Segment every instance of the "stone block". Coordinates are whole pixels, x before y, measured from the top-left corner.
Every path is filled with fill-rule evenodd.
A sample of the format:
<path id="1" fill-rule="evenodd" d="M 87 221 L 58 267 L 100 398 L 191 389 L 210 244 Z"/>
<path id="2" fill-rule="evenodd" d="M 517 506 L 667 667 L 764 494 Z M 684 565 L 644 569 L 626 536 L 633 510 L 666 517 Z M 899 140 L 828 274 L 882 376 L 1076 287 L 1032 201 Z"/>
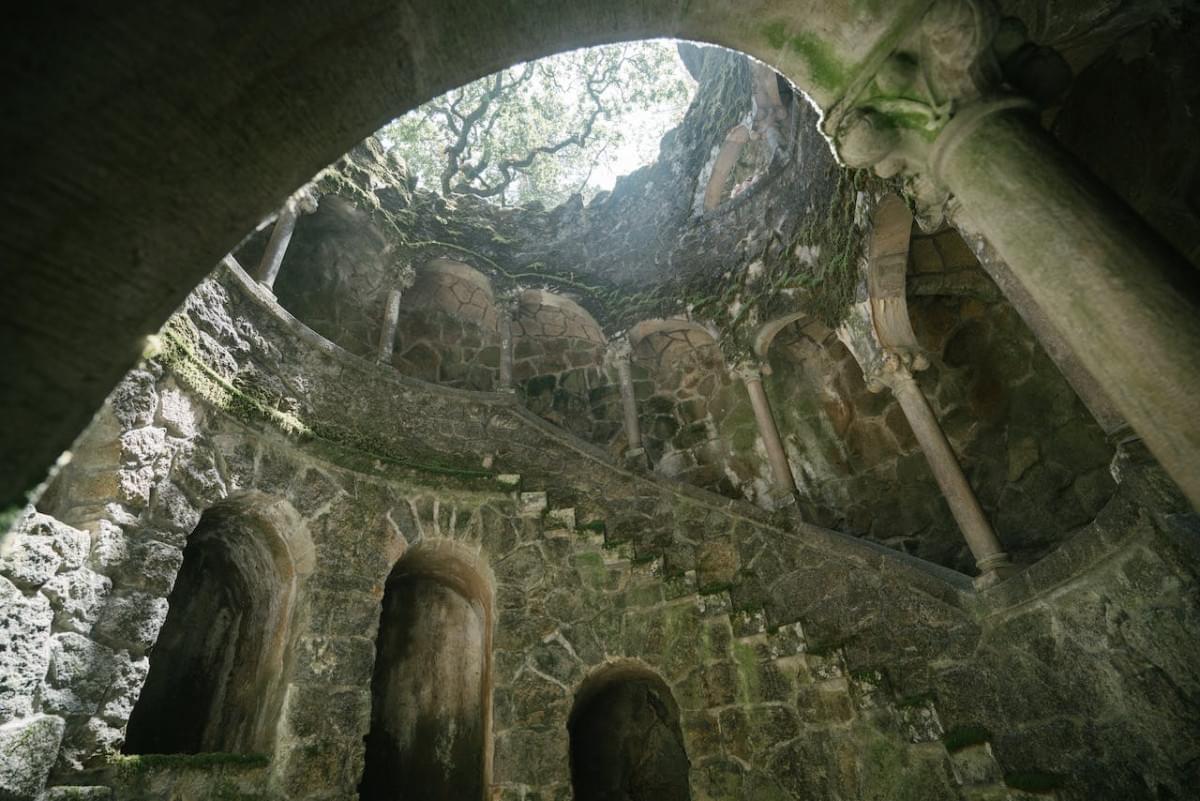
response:
<path id="1" fill-rule="evenodd" d="M 152 519 L 158 526 L 185 534 L 189 534 L 194 530 L 200 519 L 200 512 L 182 490 L 171 481 L 163 481 L 158 484 L 153 493 L 151 508 Z"/>
<path id="2" fill-rule="evenodd" d="M 572 530 L 576 529 L 576 510 L 572 507 L 566 508 L 558 508 L 549 510 L 547 517 L 552 525 L 557 528 Z"/>
<path id="3" fill-rule="evenodd" d="M 49 640 L 53 614 L 49 601 L 41 595 L 26 596 L 9 581 L 0 577 L 0 643 L 6 644 L 0 651 L 0 716 L 0 722 L 31 713 L 33 697 L 46 673 L 49 660 Z"/>
<path id="4" fill-rule="evenodd" d="M 165 620 L 168 608 L 166 599 L 142 592 L 130 592 L 111 598 L 105 606 L 93 630 L 99 641 L 116 648 L 147 649 L 153 645 Z"/>
<path id="5" fill-rule="evenodd" d="M 100 617 L 113 586 L 109 578 L 86 568 L 81 569 L 56 575 L 42 587 L 42 592 L 49 600 L 55 614 L 55 625 L 60 628 L 83 633 L 88 632 Z"/>
<path id="6" fill-rule="evenodd" d="M 548 506 L 547 496 L 545 492 L 521 492 L 518 497 L 518 514 L 522 517 L 539 517 L 547 510 Z"/>
<path id="7" fill-rule="evenodd" d="M 334 689 L 321 685 L 303 685 L 293 684 L 288 687 L 284 707 L 284 721 L 290 736 L 324 738 L 333 735 L 340 739 L 352 739 L 365 736 L 369 728 L 371 713 L 371 697 L 367 687 Z"/>
<path id="8" fill-rule="evenodd" d="M 63 563 L 63 559 L 51 537 L 34 535 L 23 531 L 15 534 L 7 545 L 5 555 L 0 561 L 0 574 L 9 579 L 14 585 L 27 589 L 35 589 L 45 583 L 56 574 Z"/>
<path id="9" fill-rule="evenodd" d="M 39 715 L 32 718 L 16 720 L 0 727 L 0 798 L 4 801 L 28 801 L 38 798 L 45 786 L 47 777 L 54 763 L 65 726 L 63 719 L 53 716 Z"/>
<path id="10" fill-rule="evenodd" d="M 43 801 L 110 801 L 114 798 L 113 789 L 105 786 L 86 786 L 69 785 L 48 788 Z"/>
<path id="11" fill-rule="evenodd" d="M 178 547 L 153 540 L 148 539 L 136 543 L 129 550 L 129 557 L 118 574 L 121 586 L 137 587 L 155 595 L 167 596 L 171 591 L 183 562 L 183 553 Z"/>
<path id="12" fill-rule="evenodd" d="M 962 785 L 981 785 L 998 784 L 1003 781 L 1003 771 L 993 755 L 990 744 L 985 742 L 952 751 L 949 756 L 956 781 Z"/>
<path id="13" fill-rule="evenodd" d="M 935 742 L 945 733 L 932 700 L 922 700 L 897 706 L 897 713 L 901 728 L 908 740 L 913 743 Z"/>
<path id="14" fill-rule="evenodd" d="M 369 686 L 373 671 L 375 656 L 375 645 L 372 639 L 364 637 L 334 637 L 313 636 L 301 638 L 297 648 L 295 677 L 297 682 L 359 687 Z"/>
<path id="15" fill-rule="evenodd" d="M 122 428 L 131 429 L 146 426 L 153 422 L 158 405 L 158 398 L 155 388 L 155 379 L 151 374 L 143 370 L 133 370 L 124 378 L 111 395 L 109 400 L 112 409 Z"/>
<path id="16" fill-rule="evenodd" d="M 180 390 L 170 387 L 159 394 L 158 420 L 172 435 L 187 439 L 193 438 L 198 432 L 198 426 L 200 418 L 200 411 L 193 403 L 190 397 Z"/>

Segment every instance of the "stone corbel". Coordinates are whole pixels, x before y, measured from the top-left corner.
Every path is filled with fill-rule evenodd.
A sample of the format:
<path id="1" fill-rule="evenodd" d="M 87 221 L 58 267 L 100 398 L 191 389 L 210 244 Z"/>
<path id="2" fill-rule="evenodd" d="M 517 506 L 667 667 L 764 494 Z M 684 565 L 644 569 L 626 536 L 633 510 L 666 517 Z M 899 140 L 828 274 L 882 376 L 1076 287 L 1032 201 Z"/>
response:
<path id="1" fill-rule="evenodd" d="M 853 168 L 871 168 L 881 177 L 903 176 L 923 228 L 940 226 L 950 193 L 933 168 L 947 137 L 954 137 L 971 120 L 1016 107 L 1036 110 L 1037 104 L 1022 93 L 1046 102 L 1061 92 L 1070 78 L 1069 68 L 1054 51 L 1028 43 L 1023 24 L 1012 18 L 1002 19 L 991 0 L 936 0 L 912 31 L 888 57 L 856 96 L 846 98 L 829 113 L 824 126 L 843 162 Z"/>

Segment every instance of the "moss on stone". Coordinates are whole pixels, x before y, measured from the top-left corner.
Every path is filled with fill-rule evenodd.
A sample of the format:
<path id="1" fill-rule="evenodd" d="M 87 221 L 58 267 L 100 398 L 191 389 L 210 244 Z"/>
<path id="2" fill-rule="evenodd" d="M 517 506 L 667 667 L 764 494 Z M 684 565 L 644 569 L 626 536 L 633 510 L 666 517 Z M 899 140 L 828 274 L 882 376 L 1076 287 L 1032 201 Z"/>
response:
<path id="1" fill-rule="evenodd" d="M 198 338 L 191 322 L 181 315 L 176 315 L 163 329 L 161 362 L 186 386 L 207 402 L 242 422 L 251 423 L 265 422 L 287 435 L 316 440 L 366 456 L 420 472 L 466 479 L 494 479 L 495 471 L 467 469 L 449 465 L 416 462 L 398 455 L 389 444 L 360 430 L 319 420 L 307 421 L 296 415 L 276 409 L 264 397 L 257 397 L 253 387 L 238 386 L 223 377 L 200 357 L 192 344 Z"/>
<path id="2" fill-rule="evenodd" d="M 753 647 L 742 642 L 734 641 L 732 649 L 734 660 L 737 666 L 737 691 L 739 701 L 743 703 L 753 703 L 758 699 L 761 681 L 760 680 L 758 661 L 758 655 Z"/>
<path id="3" fill-rule="evenodd" d="M 164 770 L 206 770 L 222 767 L 255 768 L 264 767 L 269 764 L 269 757 L 259 754 L 240 754 L 220 752 L 193 754 L 159 754 L 121 755 L 112 757 L 108 762 L 120 780 L 131 780 L 147 773 Z"/>

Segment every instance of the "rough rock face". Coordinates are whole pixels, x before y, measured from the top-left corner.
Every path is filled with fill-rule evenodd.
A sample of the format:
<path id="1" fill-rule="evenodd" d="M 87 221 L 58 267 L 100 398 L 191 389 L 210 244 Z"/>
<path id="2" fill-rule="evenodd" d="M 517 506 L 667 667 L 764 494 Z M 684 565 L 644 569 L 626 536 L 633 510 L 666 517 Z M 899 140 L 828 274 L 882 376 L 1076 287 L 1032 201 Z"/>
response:
<path id="1" fill-rule="evenodd" d="M 24 801 L 37 797 L 44 787 L 46 776 L 52 766 L 62 734 L 63 722 L 61 718 L 50 716 L 36 716 L 0 725 L 0 799 L 7 801 Z"/>

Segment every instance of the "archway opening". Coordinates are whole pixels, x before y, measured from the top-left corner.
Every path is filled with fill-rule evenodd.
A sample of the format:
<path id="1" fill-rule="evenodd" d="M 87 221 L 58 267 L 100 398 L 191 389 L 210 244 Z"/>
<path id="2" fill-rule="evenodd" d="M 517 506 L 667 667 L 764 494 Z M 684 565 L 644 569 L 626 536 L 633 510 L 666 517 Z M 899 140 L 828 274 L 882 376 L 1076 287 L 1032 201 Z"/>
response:
<path id="1" fill-rule="evenodd" d="M 372 718 L 366 745 L 365 771 L 358 790 L 361 801 L 466 801 L 484 798 L 490 767 L 490 701 L 491 599 L 490 582 L 450 549 L 421 545 L 401 558 L 388 578 L 383 599 L 372 688 Z"/>
<path id="2" fill-rule="evenodd" d="M 680 725 L 678 707 L 668 687 L 659 677 L 646 668 L 630 664 L 619 664 L 588 680 L 580 690 L 568 722 L 572 783 L 575 801 L 606 801 L 617 798 L 633 801 L 690 801 L 689 765 Z"/>
<path id="3" fill-rule="evenodd" d="M 284 692 L 283 669 L 289 660 L 293 613 L 298 588 L 297 565 L 287 543 L 268 517 L 257 515 L 254 508 L 237 502 L 224 504 L 206 512 L 186 543 L 182 566 L 168 600 L 169 612 L 150 656 L 150 671 L 126 729 L 125 754 L 226 752 L 233 753 L 271 753 Z"/>

